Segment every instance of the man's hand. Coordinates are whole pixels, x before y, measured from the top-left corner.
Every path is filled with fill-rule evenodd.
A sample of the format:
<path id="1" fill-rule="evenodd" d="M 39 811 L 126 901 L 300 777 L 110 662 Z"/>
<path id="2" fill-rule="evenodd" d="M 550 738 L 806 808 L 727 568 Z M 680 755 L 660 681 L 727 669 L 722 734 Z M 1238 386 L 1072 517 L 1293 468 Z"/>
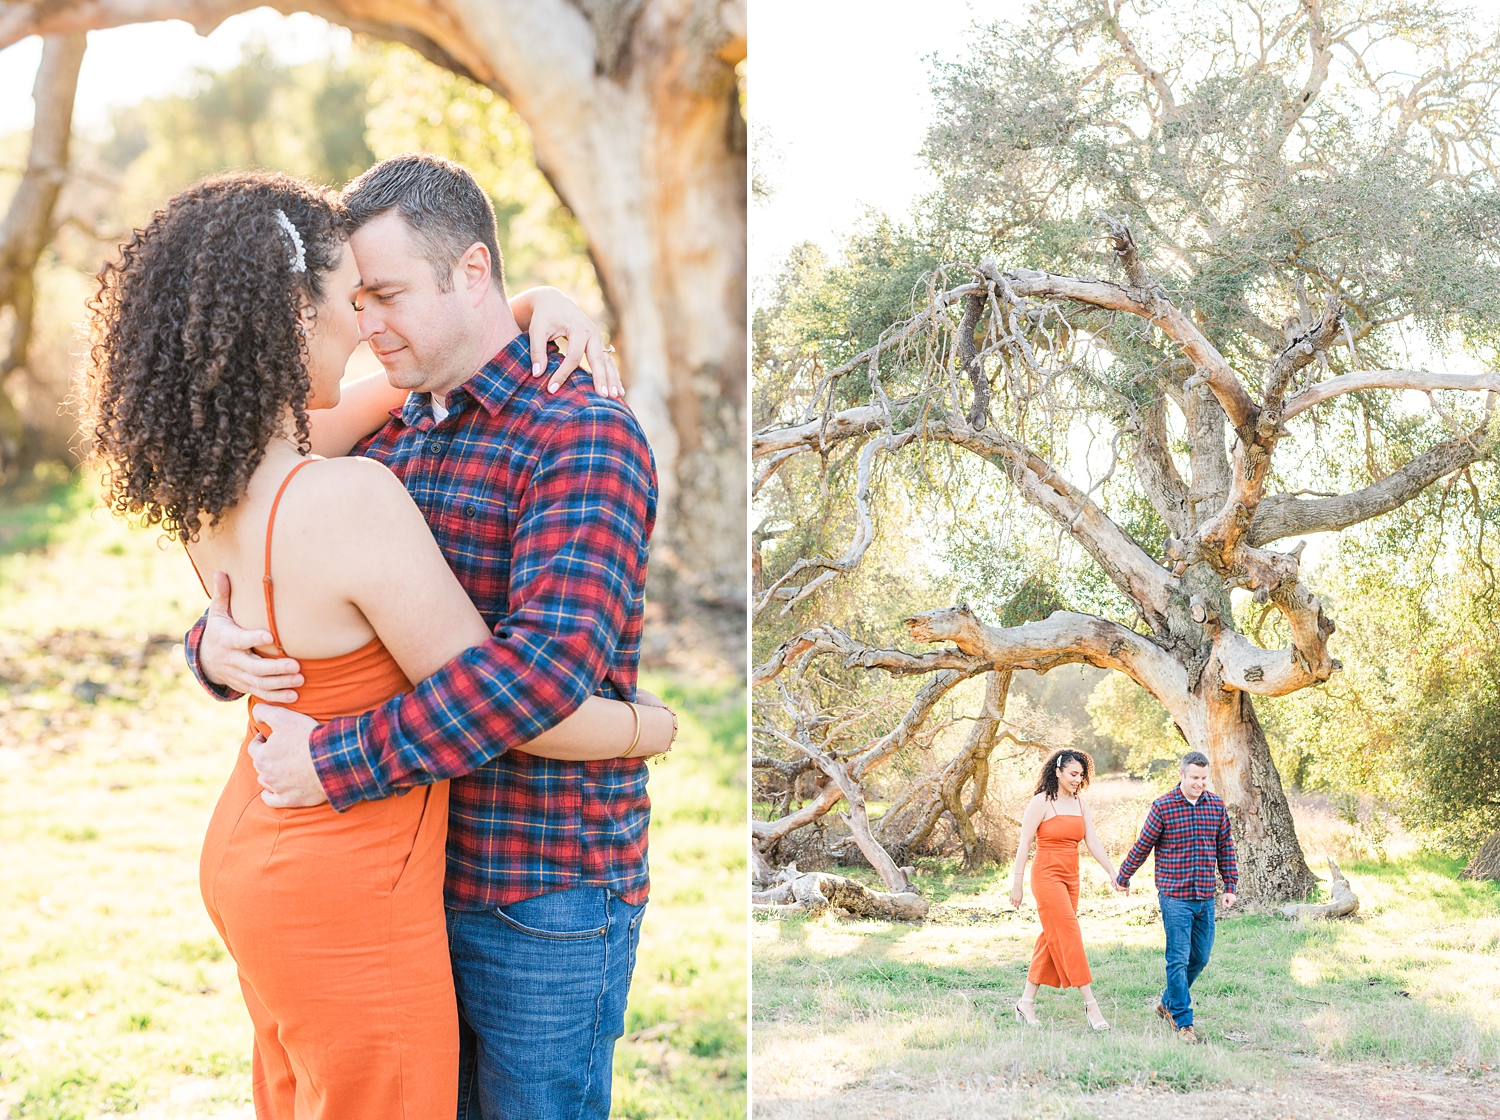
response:
<path id="1" fill-rule="evenodd" d="M 297 808 L 318 805 L 327 800 L 311 756 L 309 741 L 311 732 L 319 726 L 317 721 L 301 713 L 258 703 L 253 709 L 253 718 L 273 729 L 269 738 L 258 737 L 250 743 L 248 750 L 263 789 L 262 800 L 272 808 Z"/>
<path id="2" fill-rule="evenodd" d="M 529 347 L 533 358 L 533 376 L 539 376 L 545 371 L 547 342 L 565 336 L 569 345 L 561 363 L 548 381 L 547 391 L 554 394 L 586 357 L 598 392 L 601 396 L 624 399 L 624 387 L 611 347 L 607 347 L 596 324 L 581 311 L 574 302 L 555 289 L 543 287 L 532 290 L 533 308 L 528 330 Z"/>
<path id="3" fill-rule="evenodd" d="M 230 580 L 226 573 L 219 571 L 213 575 L 214 590 L 199 651 L 200 668 L 209 682 L 280 704 L 294 703 L 298 695 L 294 688 L 304 683 L 298 662 L 290 658 L 270 659 L 255 652 L 255 646 L 271 645 L 275 641 L 269 630 L 246 630 L 236 624 L 230 614 Z"/>
<path id="4" fill-rule="evenodd" d="M 1233 907 L 1237 900 L 1237 895 L 1232 892 L 1227 892 L 1222 896 L 1223 908 L 1227 910 Z"/>
<path id="5" fill-rule="evenodd" d="M 1111 886 L 1119 894 L 1126 896 L 1130 895 L 1130 888 L 1128 884 L 1122 884 L 1117 879 L 1112 881 Z"/>

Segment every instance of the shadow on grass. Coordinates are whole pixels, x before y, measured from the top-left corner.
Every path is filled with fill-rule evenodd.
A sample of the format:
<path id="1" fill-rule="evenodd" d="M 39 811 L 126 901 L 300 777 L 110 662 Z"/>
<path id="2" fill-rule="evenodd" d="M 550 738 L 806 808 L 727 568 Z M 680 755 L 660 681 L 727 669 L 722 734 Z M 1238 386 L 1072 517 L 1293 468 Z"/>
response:
<path id="1" fill-rule="evenodd" d="M 856 1038 L 865 1027 L 880 1028 L 865 1081 L 874 1085 L 884 1077 L 984 1076 L 1072 1082 L 1087 1090 L 1148 1081 L 1181 1089 L 1259 1079 L 1299 1057 L 1474 1068 L 1500 1060 L 1500 1040 L 1488 1011 L 1488 992 L 1474 990 L 1468 1004 L 1446 998 L 1470 968 L 1482 971 L 1494 948 L 1482 935 L 1500 911 L 1500 888 L 1457 880 L 1457 862 L 1426 855 L 1397 865 L 1350 866 L 1351 877 L 1381 880 L 1434 906 L 1449 918 L 1483 922 L 1475 937 L 1434 939 L 1426 917 L 1408 919 L 1394 909 L 1386 918 L 1301 924 L 1264 914 L 1233 916 L 1218 923 L 1212 961 L 1194 986 L 1195 1026 L 1210 1045 L 1183 1048 L 1152 1011 L 1165 980 L 1160 923 L 1132 926 L 1125 917 L 1083 917 L 1096 994 L 1115 1029 L 1097 1037 L 1086 1029 L 1080 997 L 1044 988 L 1037 1005 L 1042 1031 L 1016 1024 L 1010 1007 L 1022 990 L 1037 926 L 1031 922 L 988 922 L 967 926 L 839 922 L 836 918 L 785 921 L 755 962 L 754 992 L 756 1020 Z M 936 901 L 957 901 L 958 887 L 991 887 L 995 875 L 923 878 L 924 893 Z"/>

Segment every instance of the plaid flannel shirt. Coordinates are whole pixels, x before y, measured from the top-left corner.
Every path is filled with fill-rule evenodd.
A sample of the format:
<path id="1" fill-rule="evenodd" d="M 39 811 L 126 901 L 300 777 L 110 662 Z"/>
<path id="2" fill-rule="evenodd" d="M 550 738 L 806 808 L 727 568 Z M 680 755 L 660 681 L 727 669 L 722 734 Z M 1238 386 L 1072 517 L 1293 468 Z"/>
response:
<path id="1" fill-rule="evenodd" d="M 1206 789 L 1194 805 L 1183 795 L 1180 785 L 1153 802 L 1139 836 L 1119 868 L 1116 879 L 1123 887 L 1155 848 L 1155 885 L 1158 893 L 1177 899 L 1200 900 L 1216 896 L 1215 863 L 1223 880 L 1226 893 L 1237 892 L 1237 869 L 1229 820 L 1224 801 Z"/>
<path id="2" fill-rule="evenodd" d="M 528 340 L 522 334 L 465 384 L 448 395 L 449 416 L 437 424 L 426 395 L 414 394 L 386 426 L 353 450 L 383 462 L 399 476 L 421 509 L 445 558 L 495 635 L 487 644 L 467 651 L 413 690 L 369 713 L 330 721 L 311 736 L 313 759 L 330 802 L 337 810 L 451 777 L 445 901 L 453 909 L 483 909 L 577 886 L 605 886 L 636 905 L 648 895 L 646 765 L 641 759 L 565 763 L 512 750 L 569 716 L 591 693 L 626 700 L 635 696 L 648 542 L 655 515 L 656 487 L 652 456 L 636 419 L 623 404 L 596 395 L 588 378 L 576 374 L 554 395 L 545 392 L 546 378 L 531 378 Z M 202 682 L 196 649 L 203 630 L 201 618 L 186 641 L 188 661 Z M 549 350 L 549 370 L 561 359 Z"/>

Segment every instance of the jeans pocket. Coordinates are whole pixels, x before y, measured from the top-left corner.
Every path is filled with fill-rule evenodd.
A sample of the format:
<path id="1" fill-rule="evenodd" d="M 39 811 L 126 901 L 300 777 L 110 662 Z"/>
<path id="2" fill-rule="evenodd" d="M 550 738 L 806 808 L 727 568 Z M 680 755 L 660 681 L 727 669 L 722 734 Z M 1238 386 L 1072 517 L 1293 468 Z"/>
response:
<path id="1" fill-rule="evenodd" d="M 492 912 L 504 923 L 512 929 L 524 935 L 542 940 L 572 942 L 603 938 L 607 932 L 608 926 L 576 931 L 556 931 L 540 929 L 525 925 L 508 915 L 502 908 L 496 907 Z"/>

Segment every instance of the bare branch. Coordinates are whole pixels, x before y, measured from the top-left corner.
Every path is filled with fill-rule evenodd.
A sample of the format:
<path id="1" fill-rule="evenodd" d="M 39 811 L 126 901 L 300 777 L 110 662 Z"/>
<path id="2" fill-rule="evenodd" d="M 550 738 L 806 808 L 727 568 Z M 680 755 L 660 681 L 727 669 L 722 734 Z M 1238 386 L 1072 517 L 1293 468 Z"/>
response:
<path id="1" fill-rule="evenodd" d="M 797 604 L 840 575 L 846 574 L 857 567 L 874 538 L 874 523 L 870 508 L 870 491 L 874 456 L 881 451 L 897 451 L 914 437 L 915 428 L 905 432 L 872 440 L 861 451 L 857 472 L 857 482 L 854 496 L 857 520 L 856 531 L 844 555 L 837 559 L 822 557 L 800 558 L 755 600 L 754 611 L 756 616 L 773 601 L 785 599 L 785 605 L 780 612 L 784 617 Z M 822 568 L 818 574 L 800 586 L 792 586 L 790 581 L 803 572 Z"/>
<path id="2" fill-rule="evenodd" d="M 996 669 L 1032 669 L 1042 673 L 1061 664 L 1084 663 L 1125 672 L 1159 699 L 1177 719 L 1188 690 L 1184 666 L 1148 638 L 1114 622 L 1091 615 L 1058 610 L 1044 620 L 1013 627 L 996 627 L 981 622 L 966 605 L 923 612 L 904 620 L 912 639 L 921 642 L 951 641 L 966 655 L 988 662 Z"/>
<path id="3" fill-rule="evenodd" d="M 914 741 L 936 705 L 952 688 L 975 674 L 971 672 L 946 670 L 938 673 L 921 689 L 897 725 L 858 754 L 849 764 L 849 773 L 854 780 L 861 781 L 875 767 L 885 762 Z M 763 845 L 769 844 L 825 815 L 842 799 L 843 793 L 835 783 L 829 783 L 820 792 L 818 798 L 794 812 L 768 822 L 751 819 L 751 834 Z"/>
<path id="4" fill-rule="evenodd" d="M 1239 427 L 1254 420 L 1259 411 L 1229 364 L 1191 320 L 1158 289 L 1148 292 L 1138 292 L 1107 281 L 1084 279 L 1028 270 L 1006 272 L 1005 277 L 1017 293 L 1037 298 L 1066 299 L 1107 310 L 1125 312 L 1149 320 L 1180 346 L 1219 401 L 1233 424 Z"/>
<path id="5" fill-rule="evenodd" d="M 1147 497 L 1172 532 L 1173 537 L 1186 538 L 1193 534 L 1193 508 L 1188 503 L 1188 488 L 1167 448 L 1167 401 L 1158 396 L 1133 418 L 1136 440 L 1131 457 Z"/>
<path id="6" fill-rule="evenodd" d="M 1305 500 L 1282 494 L 1267 495 L 1257 510 L 1244 538 L 1250 545 L 1262 546 L 1287 537 L 1342 529 L 1396 509 L 1418 495 L 1428 486 L 1439 479 L 1490 456 L 1484 428 L 1461 437 L 1446 441 L 1415 458 L 1398 470 L 1362 490 L 1334 497 Z"/>
<path id="7" fill-rule="evenodd" d="M 1464 374 L 1446 374 L 1406 370 L 1377 370 L 1343 374 L 1305 388 L 1288 399 L 1280 417 L 1283 422 L 1318 404 L 1343 394 L 1372 389 L 1414 390 L 1428 392 L 1436 390 L 1479 391 L 1500 391 L 1500 373 Z"/>
<path id="8" fill-rule="evenodd" d="M 753 434 L 751 441 L 751 459 L 780 455 L 784 452 L 824 451 L 835 442 L 883 430 L 886 415 L 879 404 L 870 404 L 837 412 L 828 418 L 788 427 L 769 428 Z M 910 398 L 902 398 L 892 404 L 899 407 L 910 402 Z"/>

